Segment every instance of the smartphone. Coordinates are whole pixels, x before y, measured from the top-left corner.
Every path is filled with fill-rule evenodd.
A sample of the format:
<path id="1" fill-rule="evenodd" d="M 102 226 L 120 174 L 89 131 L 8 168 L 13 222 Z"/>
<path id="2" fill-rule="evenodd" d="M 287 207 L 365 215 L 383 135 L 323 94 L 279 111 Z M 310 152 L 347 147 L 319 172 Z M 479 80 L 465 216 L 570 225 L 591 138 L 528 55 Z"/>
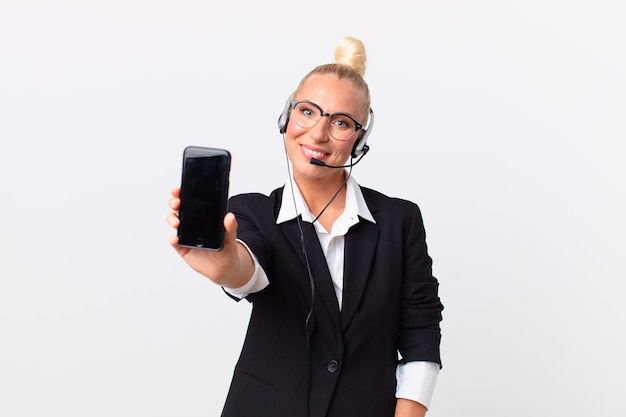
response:
<path id="1" fill-rule="evenodd" d="M 231 163 L 231 154 L 224 149 L 196 146 L 189 146 L 184 149 L 183 156 L 179 214 L 180 224 L 178 230 L 179 244 L 183 246 L 217 251 L 223 249 L 225 233 L 223 223 L 224 217 L 227 211 L 230 167 Z"/>

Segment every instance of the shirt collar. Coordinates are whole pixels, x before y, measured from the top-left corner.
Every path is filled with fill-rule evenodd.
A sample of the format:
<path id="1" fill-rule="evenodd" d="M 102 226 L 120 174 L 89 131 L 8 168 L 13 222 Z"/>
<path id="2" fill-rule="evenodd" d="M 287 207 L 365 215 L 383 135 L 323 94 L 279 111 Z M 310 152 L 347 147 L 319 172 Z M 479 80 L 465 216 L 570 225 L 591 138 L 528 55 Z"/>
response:
<path id="1" fill-rule="evenodd" d="M 302 220 L 309 222 L 313 221 L 315 217 L 310 211 L 295 181 L 292 179 L 283 187 L 281 208 L 275 223 L 279 224 L 294 219 L 300 214 L 302 215 Z M 371 222 L 376 223 L 365 201 L 360 187 L 353 176 L 349 175 L 346 185 L 346 200 L 344 214 L 353 214 Z M 291 187 L 293 187 L 293 195 L 291 192 Z M 293 203 L 295 199 L 295 208 Z"/>

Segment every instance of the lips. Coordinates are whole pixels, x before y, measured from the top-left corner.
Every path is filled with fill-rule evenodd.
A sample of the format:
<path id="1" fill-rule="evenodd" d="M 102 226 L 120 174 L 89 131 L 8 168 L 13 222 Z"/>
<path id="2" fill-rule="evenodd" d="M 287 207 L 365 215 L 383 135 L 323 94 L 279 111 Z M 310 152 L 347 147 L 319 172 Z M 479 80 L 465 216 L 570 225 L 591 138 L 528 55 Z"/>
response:
<path id="1" fill-rule="evenodd" d="M 305 145 L 300 144 L 300 148 L 302 153 L 305 157 L 310 158 L 322 159 L 331 154 L 329 153 L 319 149 L 314 149 Z"/>

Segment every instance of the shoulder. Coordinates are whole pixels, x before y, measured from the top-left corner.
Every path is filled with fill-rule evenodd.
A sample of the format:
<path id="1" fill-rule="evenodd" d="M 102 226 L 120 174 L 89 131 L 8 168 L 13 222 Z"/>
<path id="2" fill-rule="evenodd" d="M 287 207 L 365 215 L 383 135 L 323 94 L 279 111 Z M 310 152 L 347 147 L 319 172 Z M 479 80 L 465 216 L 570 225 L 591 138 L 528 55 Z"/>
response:
<path id="1" fill-rule="evenodd" d="M 419 212 L 419 208 L 417 204 L 409 200 L 397 197 L 392 197 L 375 190 L 361 186 L 361 190 L 364 198 L 368 206 L 372 212 L 376 211 L 409 212 Z"/>
<path id="2" fill-rule="evenodd" d="M 397 197 L 391 197 L 379 192 L 365 187 L 361 187 L 364 198 L 379 228 L 387 233 L 397 236 L 414 236 L 423 239 L 425 235 L 424 224 L 422 213 L 417 203 L 409 200 Z"/>
<path id="3" fill-rule="evenodd" d="M 229 210 L 235 212 L 235 214 L 249 212 L 278 213 L 282 198 L 282 187 L 276 189 L 268 195 L 260 193 L 246 193 L 240 194 L 230 197 L 229 202 Z"/>

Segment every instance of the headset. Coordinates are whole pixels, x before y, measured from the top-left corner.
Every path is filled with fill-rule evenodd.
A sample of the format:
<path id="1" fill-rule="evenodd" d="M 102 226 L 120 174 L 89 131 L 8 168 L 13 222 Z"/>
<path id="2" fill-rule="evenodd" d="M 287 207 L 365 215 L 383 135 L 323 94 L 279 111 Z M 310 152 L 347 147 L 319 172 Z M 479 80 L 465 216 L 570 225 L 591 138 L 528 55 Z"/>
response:
<path id="1" fill-rule="evenodd" d="M 356 140 L 351 153 L 352 158 L 363 156 L 369 151 L 369 147 L 367 144 L 367 139 L 372 129 L 374 121 L 374 113 L 372 109 L 370 109 L 369 120 L 363 129 L 364 133 Z M 283 110 L 278 119 L 278 125 L 279 131 L 282 135 L 286 132 L 288 123 L 290 118 L 291 106 L 295 93 L 295 92 L 290 95 Z"/>

